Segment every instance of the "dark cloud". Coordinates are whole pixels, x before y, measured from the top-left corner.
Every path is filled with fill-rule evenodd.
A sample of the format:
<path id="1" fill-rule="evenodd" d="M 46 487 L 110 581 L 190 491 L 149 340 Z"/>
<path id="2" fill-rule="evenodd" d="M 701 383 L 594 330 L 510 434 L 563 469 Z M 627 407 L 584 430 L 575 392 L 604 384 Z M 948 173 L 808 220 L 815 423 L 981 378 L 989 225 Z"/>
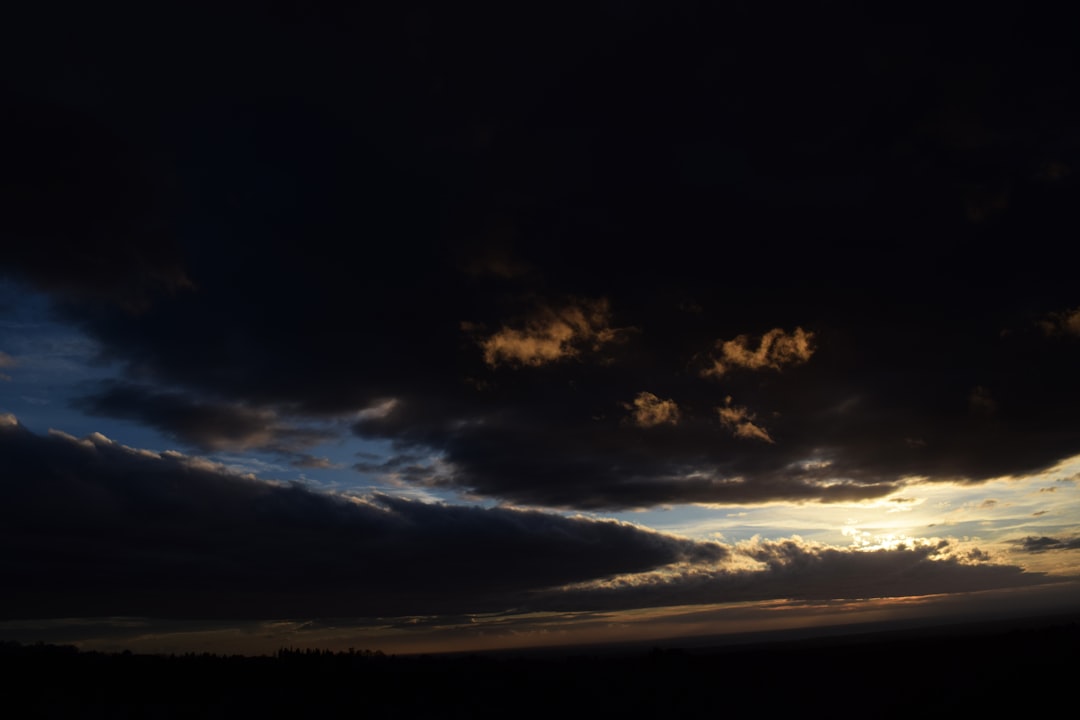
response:
<path id="1" fill-rule="evenodd" d="M 413 409 L 409 400 L 398 405 L 387 416 L 357 423 L 359 434 L 392 437 L 412 445 L 433 447 L 445 461 L 442 472 L 425 474 L 422 482 L 437 487 L 466 489 L 479 494 L 507 497 L 522 503 L 590 508 L 639 507 L 673 501 L 749 503 L 778 499 L 798 501 L 858 499 L 883 495 L 898 487 L 892 480 L 832 481 L 821 469 L 763 467 L 754 473 L 751 461 L 770 462 L 762 453 L 743 449 L 742 444 L 752 441 L 734 435 L 711 415 L 687 423 L 685 412 L 678 426 L 639 427 L 625 423 L 622 403 L 614 399 L 607 407 L 612 416 L 599 419 L 575 417 L 574 389 L 554 387 L 545 402 L 524 409 L 501 407 L 491 415 L 482 415 L 451 425 L 427 426 L 423 407 Z"/>
<path id="2" fill-rule="evenodd" d="M 305 453 L 294 453 L 295 458 L 289 462 L 292 466 L 303 469 L 338 469 L 342 465 L 334 463 L 327 458 L 315 456 Z"/>
<path id="3" fill-rule="evenodd" d="M 1080 549 L 1080 537 L 1061 539 L 1045 536 L 1029 536 L 1013 542 L 1027 552 L 1037 553 L 1055 550 Z"/>
<path id="4" fill-rule="evenodd" d="M 154 297 L 190 288 L 177 242 L 174 210 L 167 194 L 171 168 L 162 167 L 132 146 L 132 141 L 92 115 L 57 103 L 8 91 L 0 101 L 0 123 L 4 133 L 5 159 L 0 174 L 0 236 L 5 248 L 0 266 L 66 298 L 103 300 L 118 304 L 128 311 L 144 309 Z"/>
<path id="5" fill-rule="evenodd" d="M 93 415 L 134 420 L 156 428 L 182 441 L 210 451 L 258 449 L 296 455 L 300 450 L 334 438 L 336 433 L 325 429 L 299 427 L 282 420 L 278 413 L 266 408 L 257 409 L 236 403 L 201 401 L 188 394 L 155 390 L 134 384 L 109 382 L 97 394 L 81 397 L 74 401 L 75 406 Z M 310 456 L 296 458 L 307 467 L 317 467 L 318 459 Z"/>
<path id="6" fill-rule="evenodd" d="M 780 599 L 799 600 L 862 599 L 957 593 L 1046 584 L 1055 580 L 1041 573 L 1030 573 L 1017 566 L 988 564 L 988 555 L 980 550 L 958 552 L 948 541 L 926 542 L 891 549 L 857 550 L 822 546 L 793 539 L 738 546 L 738 553 L 761 563 L 763 567 L 747 568 L 686 567 L 672 572 L 647 573 L 599 583 L 586 583 L 540 598 L 540 602 L 553 609 L 608 609 L 716 602 Z"/>
<path id="7" fill-rule="evenodd" d="M 0 369 L 5 369 L 12 368 L 18 365 L 18 361 L 13 357 L 7 353 L 0 351 Z M 0 371 L 0 381 L 10 381 L 12 377 Z"/>
<path id="8" fill-rule="evenodd" d="M 1036 28 L 1024 18 L 980 15 L 980 31 L 895 22 L 873 17 L 805 16 L 784 29 L 755 9 L 716 13 L 678 4 L 632 11 L 583 10 L 570 22 L 553 12 L 516 10 L 494 19 L 430 8 L 418 13 L 339 11 L 304 21 L 235 12 L 146 19 L 144 34 L 123 33 L 104 16 L 65 16 L 41 38 L 24 28 L 5 45 L 37 56 L 7 98 L 5 137 L 23 144 L 4 170 L 4 270 L 53 294 L 58 317 L 85 330 L 146 389 L 138 402 L 99 397 L 102 409 L 205 442 L 238 433 L 267 412 L 322 418 L 398 401 L 389 413 L 361 417 L 356 433 L 395 440 L 403 452 L 441 455 L 447 468 L 415 480 L 523 503 L 605 509 L 680 502 L 846 501 L 883 496 L 915 478 L 968 482 L 1041 470 L 1079 451 L 1080 346 L 1068 331 L 1078 299 L 1071 265 L 1059 256 L 1080 230 L 1076 174 L 1040 170 L 1080 164 L 1074 40 L 1061 28 Z M 678 408 L 678 423 L 628 424 L 625 404 L 646 391 Z M 219 403 L 220 433 L 206 437 L 184 414 L 205 411 L 169 395 L 176 390 Z"/>
<path id="9" fill-rule="evenodd" d="M 0 601 L 0 610 L 7 618 L 117 616 L 244 619 L 302 617 L 438 615 L 501 611 L 609 609 L 783 598 L 810 599 L 889 597 L 1023 586 L 1046 582 L 1045 576 L 987 562 L 985 553 L 961 551 L 946 541 L 913 541 L 909 547 L 871 551 L 825 547 L 797 540 L 752 542 L 733 547 L 684 539 L 620 523 L 501 508 L 453 507 L 379 495 L 363 498 L 328 495 L 293 484 L 274 483 L 232 473 L 215 464 L 176 453 L 155 453 L 124 447 L 97 434 L 80 440 L 60 433 L 36 436 L 5 415 L 0 430 L 0 535 L 8 551 L 0 565 L 10 589 Z"/>
<path id="10" fill-rule="evenodd" d="M 690 541 L 613 522 L 569 518 L 536 512 L 427 504 L 384 496 L 359 499 L 322 494 L 297 485 L 277 484 L 231 473 L 217 465 L 175 453 L 159 454 L 131 449 L 97 435 L 79 440 L 59 433 L 35 436 L 9 416 L 0 417 L 0 537 L 6 551 L 0 567 L 7 589 L 0 604 L 3 617 L 58 617 L 108 615 L 245 618 L 424 614 L 507 609 L 546 587 L 619 573 L 647 570 L 675 562 L 718 562 L 728 553 L 721 545 Z"/>

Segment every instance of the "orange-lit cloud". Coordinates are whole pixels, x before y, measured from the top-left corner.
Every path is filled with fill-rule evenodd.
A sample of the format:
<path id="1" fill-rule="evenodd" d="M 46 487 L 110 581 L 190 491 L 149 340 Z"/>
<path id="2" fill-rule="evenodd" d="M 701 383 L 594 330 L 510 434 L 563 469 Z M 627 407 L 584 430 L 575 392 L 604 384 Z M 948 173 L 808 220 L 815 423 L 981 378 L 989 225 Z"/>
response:
<path id="1" fill-rule="evenodd" d="M 536 367 L 577 356 L 584 350 L 596 351 L 619 337 L 621 330 L 612 327 L 608 300 L 603 298 L 596 300 L 584 300 L 571 303 L 560 308 L 542 307 L 521 328 L 505 327 L 481 342 L 486 363 L 493 367 L 503 364 Z"/>
<path id="2" fill-rule="evenodd" d="M 623 406 L 632 411 L 633 422 L 640 427 L 653 427 L 666 424 L 677 425 L 680 419 L 680 410 L 676 402 L 669 399 L 662 399 L 650 392 L 640 392 L 632 403 L 628 403 Z"/>
<path id="3" fill-rule="evenodd" d="M 1080 307 L 1074 309 L 1053 313 L 1039 323 L 1040 326 L 1047 335 L 1061 335 L 1065 334 L 1069 335 L 1080 336 Z"/>
<path id="4" fill-rule="evenodd" d="M 736 368 L 744 368 L 753 370 L 770 369 L 780 371 L 784 366 L 797 365 L 808 361 L 816 350 L 813 346 L 814 334 L 797 327 L 790 334 L 779 328 L 770 330 L 762 336 L 756 347 L 752 347 L 750 337 L 742 334 L 728 341 L 717 341 L 716 346 L 718 353 L 711 356 L 712 366 L 702 371 L 702 375 L 708 377 L 719 377 Z"/>
<path id="5" fill-rule="evenodd" d="M 826 599 L 839 600 L 862 598 L 905 597 L 1045 584 L 1049 581 L 1044 573 L 1024 571 L 1020 566 L 996 563 L 990 553 L 968 543 L 946 538 L 876 537 L 860 533 L 848 547 L 833 546 L 795 536 L 774 540 L 757 537 L 722 547 L 727 551 L 717 559 L 700 562 L 682 562 L 644 572 L 622 574 L 563 586 L 537 603 L 557 610 L 576 606 L 603 607 L 610 609 L 696 603 L 721 597 L 728 601 L 765 601 L 776 598 Z M 1065 544 L 1053 538 L 1036 539 L 1036 546 L 1056 549 Z"/>
<path id="6" fill-rule="evenodd" d="M 745 407 L 732 405 L 732 398 L 728 395 L 725 405 L 717 408 L 722 424 L 733 432 L 736 437 L 761 440 L 771 444 L 775 442 L 765 429 L 753 422 L 757 417 Z"/>

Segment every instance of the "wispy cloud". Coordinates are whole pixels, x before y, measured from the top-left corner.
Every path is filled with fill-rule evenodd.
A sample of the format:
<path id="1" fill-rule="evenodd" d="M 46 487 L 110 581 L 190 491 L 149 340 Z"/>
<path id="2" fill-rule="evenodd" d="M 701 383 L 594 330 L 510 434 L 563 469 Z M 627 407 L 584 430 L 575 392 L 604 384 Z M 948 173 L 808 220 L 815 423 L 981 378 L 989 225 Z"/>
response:
<path id="1" fill-rule="evenodd" d="M 764 428 L 755 423 L 756 416 L 745 407 L 732 405 L 732 399 L 729 395 L 725 401 L 725 405 L 716 408 L 722 424 L 733 432 L 735 436 L 740 438 L 760 440 L 772 444 L 774 440 Z"/>

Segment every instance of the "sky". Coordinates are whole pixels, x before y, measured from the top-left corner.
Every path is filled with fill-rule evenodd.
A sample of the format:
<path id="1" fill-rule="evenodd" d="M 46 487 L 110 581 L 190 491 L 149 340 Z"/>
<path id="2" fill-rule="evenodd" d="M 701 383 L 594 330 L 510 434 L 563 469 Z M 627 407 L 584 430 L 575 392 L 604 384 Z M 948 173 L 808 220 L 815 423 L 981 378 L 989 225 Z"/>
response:
<path id="1" fill-rule="evenodd" d="M 690 3 L 595 3 L 568 13 L 540 3 L 481 10 L 413 2 L 378 11 L 307 1 L 197 8 L 171 3 L 6 10 L 0 31 L 7 72 L 0 87 L 0 578 L 0 637 L 142 651 L 272 652 L 283 645 L 427 652 L 698 638 L 772 630 L 1063 612 L 1080 607 L 1080 296 L 1070 249 L 1076 236 L 1080 140 L 1077 52 L 1068 24 L 1013 8 L 902 16 L 835 3 L 790 10 Z"/>

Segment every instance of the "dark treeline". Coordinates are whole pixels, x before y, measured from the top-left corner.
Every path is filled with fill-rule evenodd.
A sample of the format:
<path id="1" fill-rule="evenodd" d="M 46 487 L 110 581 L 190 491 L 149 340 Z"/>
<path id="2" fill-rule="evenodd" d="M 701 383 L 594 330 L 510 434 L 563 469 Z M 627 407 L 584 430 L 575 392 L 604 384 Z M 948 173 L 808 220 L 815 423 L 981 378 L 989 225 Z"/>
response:
<path id="1" fill-rule="evenodd" d="M 655 648 L 637 653 L 551 656 L 393 656 L 369 650 L 339 652 L 283 649 L 274 656 L 164 655 L 82 652 L 71 646 L 0 644 L 0 659 L 9 708 L 24 707 L 20 717 L 56 718 L 87 717 L 494 717 L 533 716 L 555 712 L 599 712 L 609 717 L 694 717 L 725 714 L 833 711 L 844 709 L 873 717 L 942 716 L 998 709 L 1004 701 L 1032 709 L 1049 707 L 1072 694 L 1075 649 L 1080 646 L 1080 622 L 1032 628 L 975 632 L 872 635 L 708 649 Z"/>

